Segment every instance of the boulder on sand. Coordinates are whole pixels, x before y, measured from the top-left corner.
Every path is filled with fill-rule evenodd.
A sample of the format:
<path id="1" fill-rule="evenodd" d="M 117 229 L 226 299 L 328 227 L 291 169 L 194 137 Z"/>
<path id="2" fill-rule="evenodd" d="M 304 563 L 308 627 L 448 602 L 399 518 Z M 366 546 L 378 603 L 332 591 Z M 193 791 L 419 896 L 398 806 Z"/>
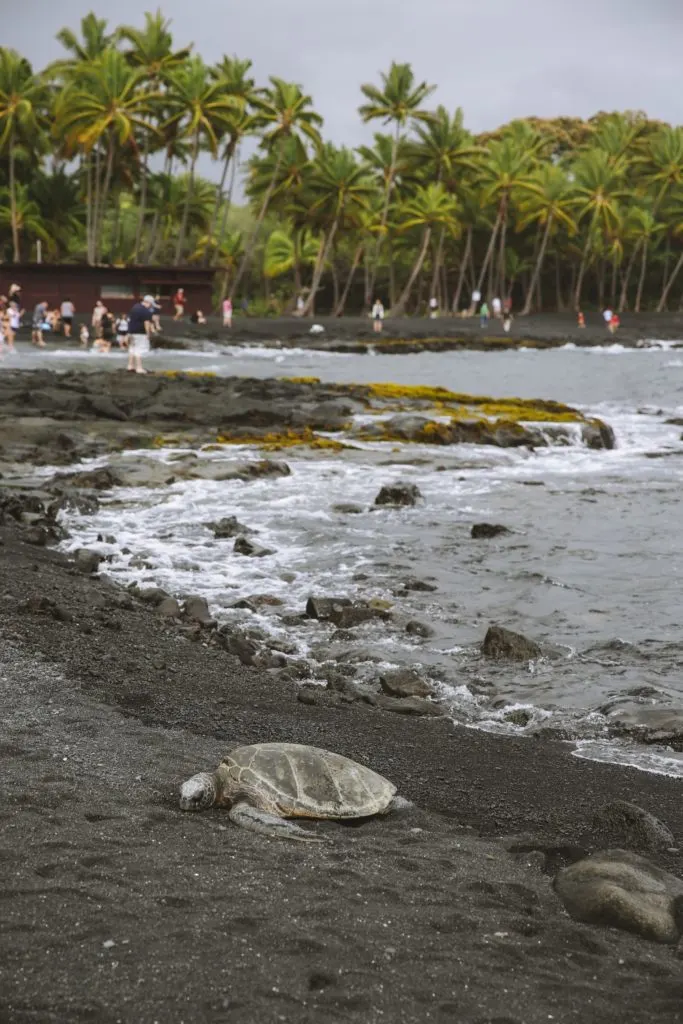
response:
<path id="1" fill-rule="evenodd" d="M 273 549 L 265 548 L 254 543 L 244 536 L 238 536 L 235 541 L 234 548 L 235 553 L 251 557 L 265 557 L 274 553 Z"/>
<path id="2" fill-rule="evenodd" d="M 598 835 L 599 841 L 592 845 L 633 847 L 651 850 L 665 850 L 676 846 L 676 840 L 670 829 L 650 812 L 635 804 L 620 800 L 614 800 L 595 811 L 591 825 L 591 832 Z"/>
<path id="3" fill-rule="evenodd" d="M 481 649 L 482 654 L 495 660 L 528 661 L 539 657 L 541 653 L 541 648 L 536 642 L 516 632 L 497 626 L 490 626 L 483 641 Z"/>
<path id="4" fill-rule="evenodd" d="M 85 548 L 81 548 L 76 550 L 74 554 L 76 569 L 80 572 L 86 574 L 96 573 L 102 560 L 102 555 L 95 551 Z"/>
<path id="5" fill-rule="evenodd" d="M 415 506 L 418 500 L 423 497 L 418 487 L 414 484 L 403 482 L 398 482 L 391 485 L 383 485 L 375 499 L 375 505 L 406 506 Z"/>
<path id="6" fill-rule="evenodd" d="M 211 616 L 206 598 L 196 595 L 189 595 L 185 600 L 182 610 L 184 617 L 203 626 L 209 627 L 215 625 L 215 619 Z"/>
<path id="7" fill-rule="evenodd" d="M 309 618 L 317 619 L 321 621 L 330 620 L 332 616 L 344 607 L 350 607 L 352 602 L 349 598 L 343 597 L 316 597 L 310 596 L 307 601 L 305 613 Z"/>

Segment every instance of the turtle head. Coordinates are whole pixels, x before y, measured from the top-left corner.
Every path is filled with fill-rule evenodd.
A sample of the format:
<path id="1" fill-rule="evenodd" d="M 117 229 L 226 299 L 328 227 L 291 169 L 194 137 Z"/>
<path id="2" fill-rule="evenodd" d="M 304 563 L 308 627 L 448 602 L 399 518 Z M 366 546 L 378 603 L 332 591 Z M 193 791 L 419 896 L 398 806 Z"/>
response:
<path id="1" fill-rule="evenodd" d="M 180 808 L 185 811 L 200 811 L 215 805 L 217 794 L 216 778 L 210 773 L 203 772 L 197 774 L 182 784 L 180 791 Z"/>

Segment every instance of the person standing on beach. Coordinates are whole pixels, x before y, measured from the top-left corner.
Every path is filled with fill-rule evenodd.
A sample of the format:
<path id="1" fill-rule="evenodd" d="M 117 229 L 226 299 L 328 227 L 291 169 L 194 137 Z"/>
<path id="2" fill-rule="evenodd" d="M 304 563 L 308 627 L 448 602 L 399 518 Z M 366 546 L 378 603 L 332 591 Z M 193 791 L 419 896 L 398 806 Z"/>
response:
<path id="1" fill-rule="evenodd" d="M 509 333 L 511 328 L 512 319 L 512 315 L 509 309 L 503 311 L 502 318 L 502 323 L 503 329 L 505 333 Z"/>
<path id="2" fill-rule="evenodd" d="M 121 314 L 116 322 L 116 330 L 117 342 L 120 349 L 128 349 L 129 333 L 129 324 L 127 316 L 125 314 Z"/>
<path id="3" fill-rule="evenodd" d="M 438 316 L 439 308 L 438 299 L 434 296 L 432 296 L 429 301 L 430 318 L 435 320 Z"/>
<path id="4" fill-rule="evenodd" d="M 174 296 L 173 301 L 175 312 L 174 321 L 179 321 L 183 318 L 185 310 L 185 294 L 183 288 L 178 288 Z"/>
<path id="5" fill-rule="evenodd" d="M 43 337 L 43 331 L 45 328 L 45 319 L 48 308 L 48 304 L 45 300 L 35 305 L 32 320 L 32 344 L 41 347 L 45 347 L 45 343 Z"/>
<path id="6" fill-rule="evenodd" d="M 485 300 L 480 307 L 480 325 L 482 328 L 488 325 L 489 319 L 489 309 L 488 305 Z"/>
<path id="7" fill-rule="evenodd" d="M 579 309 L 577 316 L 577 324 L 578 328 L 583 329 L 585 328 L 585 317 L 582 311 Z"/>
<path id="8" fill-rule="evenodd" d="M 613 313 L 611 309 L 607 308 L 603 312 L 603 316 L 607 329 L 611 332 L 609 333 L 613 333 L 612 321 L 613 317 Z"/>
<path id="9" fill-rule="evenodd" d="M 91 324 L 96 338 L 100 336 L 100 324 L 103 312 L 105 308 L 103 302 L 98 298 L 93 309 Z"/>
<path id="10" fill-rule="evenodd" d="M 75 307 L 73 303 L 70 299 L 66 298 L 61 304 L 60 309 L 60 316 L 63 327 L 65 339 L 69 339 L 71 335 Z"/>
<path id="11" fill-rule="evenodd" d="M 153 296 L 146 295 L 141 302 L 134 304 L 130 311 L 128 318 L 129 329 L 128 364 L 127 368 L 129 372 L 135 372 L 140 374 L 148 372 L 142 367 L 142 357 L 150 352 L 149 336 L 151 331 L 155 301 Z"/>
<path id="12" fill-rule="evenodd" d="M 21 320 L 21 312 L 18 307 L 14 302 L 11 301 L 5 313 L 5 338 L 10 352 L 15 352 L 14 344 L 16 333 L 19 329 Z"/>
<path id="13" fill-rule="evenodd" d="M 232 327 L 233 305 L 230 297 L 227 297 L 223 300 L 222 307 L 223 327 L 229 329 Z"/>
<path id="14" fill-rule="evenodd" d="M 380 299 L 377 298 L 372 308 L 371 314 L 373 321 L 373 331 L 378 334 L 382 333 L 384 316 L 385 314 L 384 307 Z"/>
<path id="15" fill-rule="evenodd" d="M 90 333 L 87 324 L 83 323 L 80 329 L 80 343 L 82 348 L 89 348 Z"/>
<path id="16" fill-rule="evenodd" d="M 620 318 L 617 313 L 613 313 L 610 323 L 610 329 L 612 334 L 616 334 L 617 331 L 620 326 Z"/>
<path id="17" fill-rule="evenodd" d="M 501 317 L 502 303 L 500 297 L 494 297 L 492 300 L 492 305 L 493 317 L 497 319 Z"/>

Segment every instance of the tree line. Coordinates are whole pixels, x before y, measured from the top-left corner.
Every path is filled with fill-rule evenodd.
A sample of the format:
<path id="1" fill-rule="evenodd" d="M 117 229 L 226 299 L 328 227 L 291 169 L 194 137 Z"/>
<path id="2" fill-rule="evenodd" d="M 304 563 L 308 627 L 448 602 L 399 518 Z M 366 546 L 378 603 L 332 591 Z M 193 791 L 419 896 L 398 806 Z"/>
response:
<path id="1" fill-rule="evenodd" d="M 97 264 L 194 264 L 216 269 L 218 295 L 249 296 L 253 306 L 281 311 L 303 294 L 306 314 L 317 308 L 336 314 L 368 308 L 379 295 L 395 314 L 419 310 L 434 295 L 443 311 L 469 307 L 472 293 L 510 298 L 518 311 L 579 309 L 583 304 L 635 310 L 683 308 L 683 128 L 651 120 L 643 112 L 598 113 L 591 118 L 517 119 L 492 132 L 474 134 L 466 128 L 462 110 L 429 105 L 435 86 L 416 80 L 411 65 L 395 63 L 374 83 L 360 85 L 359 118 L 378 127 L 372 144 L 351 148 L 327 141 L 312 98 L 297 84 L 272 76 L 265 86 L 255 83 L 250 60 L 229 56 L 208 66 L 189 44 L 177 47 L 168 21 L 160 11 L 146 14 L 143 27 L 110 27 L 92 13 L 81 20 L 80 34 L 64 27 L 57 35 L 65 54 L 39 73 L 15 50 L 0 47 L 0 259 L 17 262 L 31 257 L 39 240 L 46 259 Z M 218 164 L 214 182 L 196 172 L 202 153 Z M 243 178 L 247 207 L 234 204 L 235 186 Z M 253 138 L 254 155 L 243 160 L 244 143 Z"/>

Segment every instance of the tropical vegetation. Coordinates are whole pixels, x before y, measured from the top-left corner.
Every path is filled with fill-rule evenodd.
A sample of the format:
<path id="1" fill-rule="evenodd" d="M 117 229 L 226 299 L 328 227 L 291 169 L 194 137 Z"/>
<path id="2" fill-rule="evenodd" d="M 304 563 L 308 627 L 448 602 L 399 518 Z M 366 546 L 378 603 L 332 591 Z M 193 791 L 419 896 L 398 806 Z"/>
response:
<path id="1" fill-rule="evenodd" d="M 462 110 L 431 104 L 435 85 L 417 80 L 409 63 L 394 63 L 373 82 L 358 84 L 358 118 L 375 130 L 371 141 L 354 149 L 325 139 L 323 120 L 304 86 L 275 77 L 257 84 L 248 59 L 225 55 L 217 65 L 207 65 L 188 40 L 174 41 L 170 21 L 160 12 L 145 14 L 143 25 L 112 27 L 91 12 L 76 31 L 66 28 L 57 33 L 63 55 L 40 72 L 12 48 L 0 47 L 0 259 L 7 262 L 43 260 L 97 264 L 193 264 L 216 270 L 216 299 L 227 294 L 261 312 L 289 310 L 301 295 L 304 313 L 366 311 L 378 295 L 394 313 L 421 312 L 433 296 L 443 311 L 467 311 L 474 293 L 510 299 L 520 313 L 610 305 L 619 310 L 678 309 L 683 303 L 683 128 L 652 120 L 640 111 L 601 112 L 590 118 L 517 119 L 491 132 L 476 134 L 467 129 Z"/>

